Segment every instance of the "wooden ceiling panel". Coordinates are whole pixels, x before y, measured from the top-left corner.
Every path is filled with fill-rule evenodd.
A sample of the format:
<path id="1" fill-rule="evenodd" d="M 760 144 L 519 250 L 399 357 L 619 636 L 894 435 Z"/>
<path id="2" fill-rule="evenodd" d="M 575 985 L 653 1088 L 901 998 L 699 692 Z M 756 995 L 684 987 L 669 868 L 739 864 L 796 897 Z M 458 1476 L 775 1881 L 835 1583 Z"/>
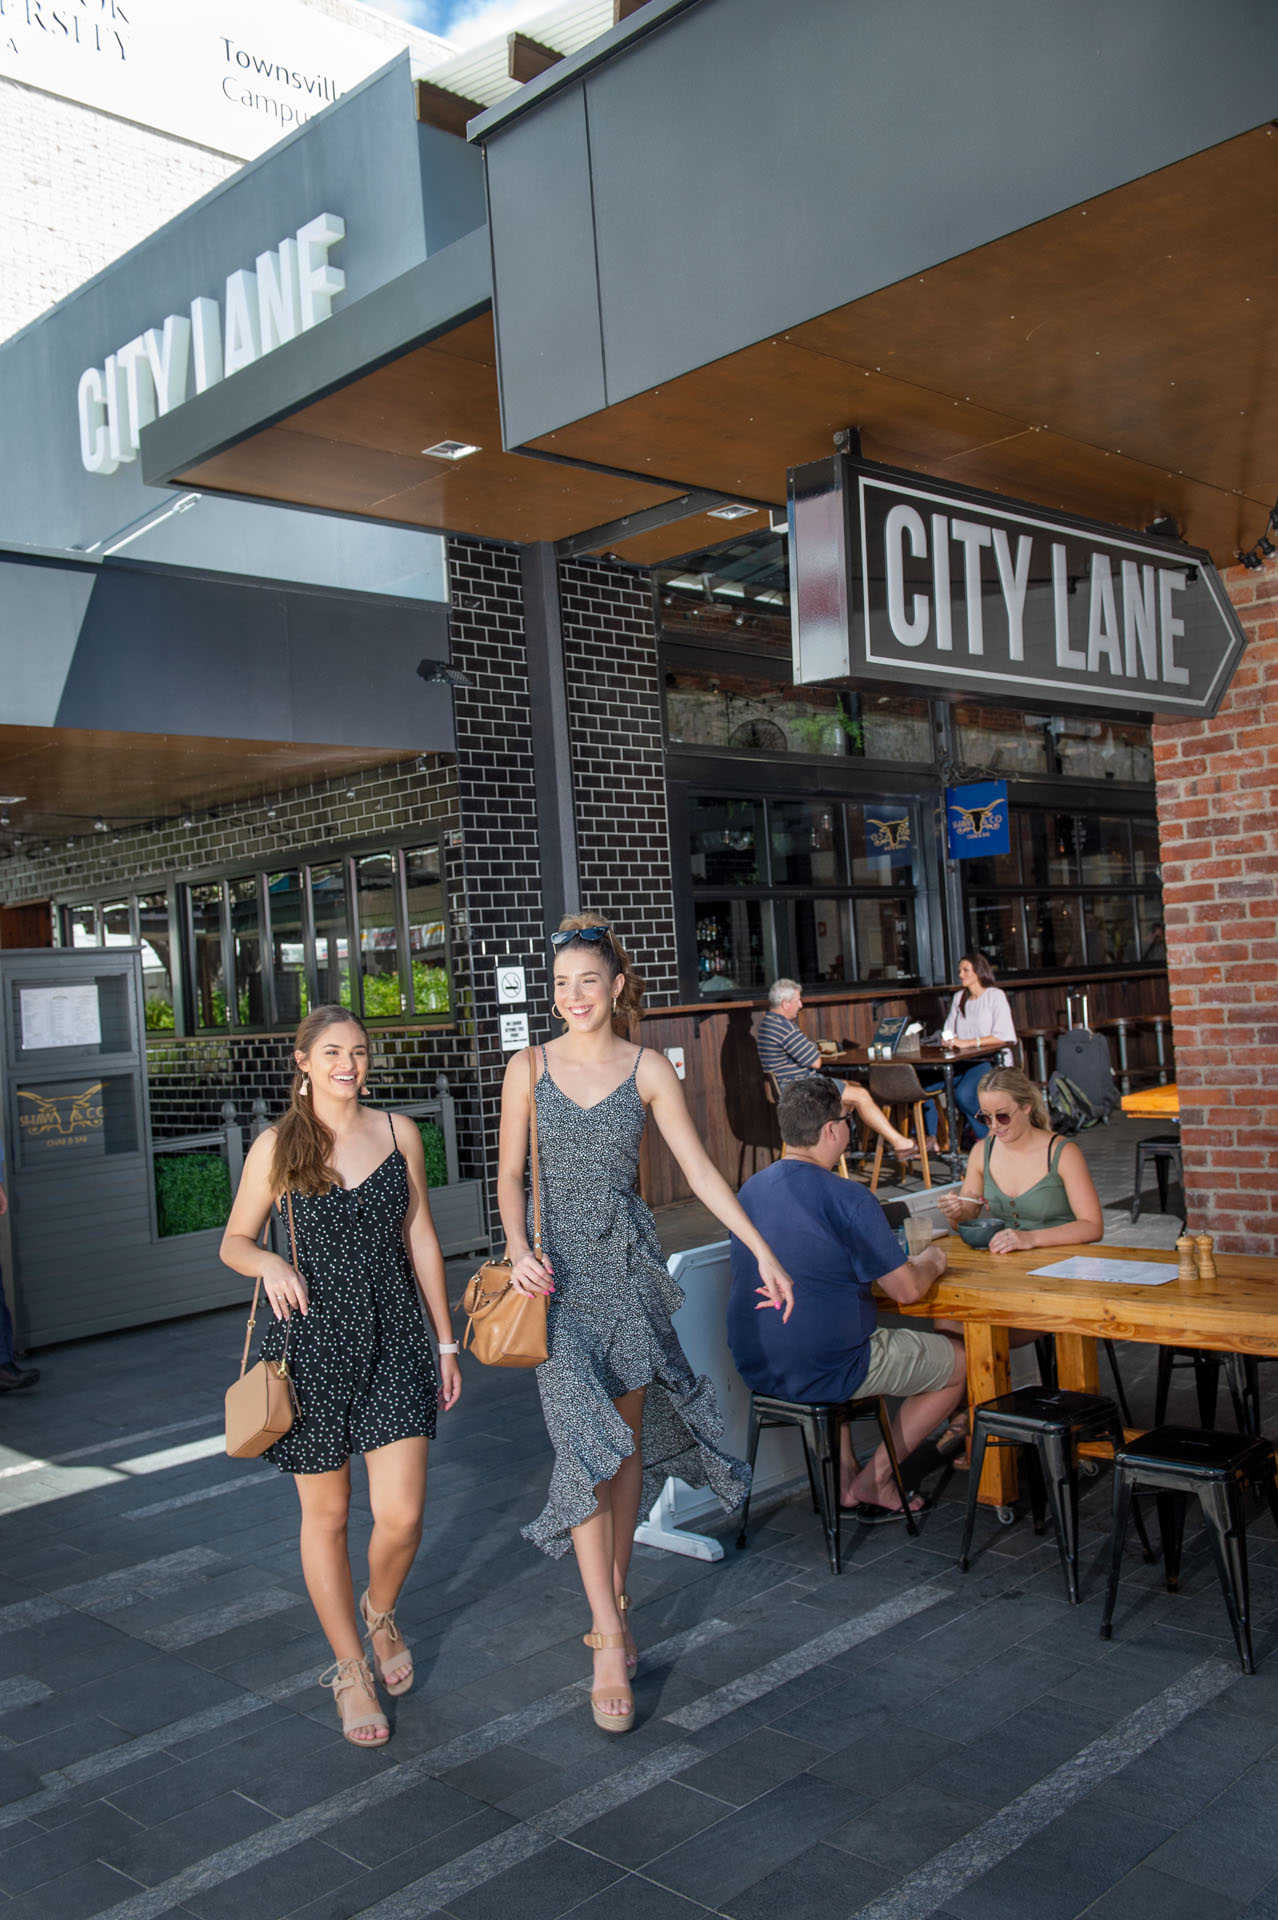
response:
<path id="1" fill-rule="evenodd" d="M 397 749 L 381 750 L 166 735 L 136 735 L 78 729 L 0 726 L 0 791 L 25 797 L 9 807 L 10 835 L 92 834 L 94 821 L 102 816 L 113 829 L 171 817 L 187 809 L 205 813 L 209 807 L 250 801 L 312 783 L 403 760 L 415 751 L 410 739 Z"/>

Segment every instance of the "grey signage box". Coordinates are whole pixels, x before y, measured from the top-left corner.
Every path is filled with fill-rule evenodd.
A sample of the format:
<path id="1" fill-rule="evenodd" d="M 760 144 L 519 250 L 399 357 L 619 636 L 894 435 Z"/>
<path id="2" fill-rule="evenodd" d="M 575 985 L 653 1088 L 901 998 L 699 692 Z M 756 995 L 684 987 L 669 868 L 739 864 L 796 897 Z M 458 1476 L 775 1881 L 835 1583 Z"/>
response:
<path id="1" fill-rule="evenodd" d="M 925 476 L 837 456 L 792 470 L 788 482 L 794 678 L 800 684 L 836 679 L 905 682 L 914 691 L 1016 701 L 1020 705 L 1195 717 L 1216 712 L 1246 640 L 1209 555 L 1174 541 L 1093 522 Z"/>
<path id="2" fill-rule="evenodd" d="M 16 1334 L 19 1346 L 39 1346 L 245 1300 L 248 1284 L 217 1261 L 218 1230 L 160 1239 L 157 1234 L 139 947 L 105 950 L 18 950 L 0 954 L 0 1042 L 4 1076 L 2 1114 Z"/>

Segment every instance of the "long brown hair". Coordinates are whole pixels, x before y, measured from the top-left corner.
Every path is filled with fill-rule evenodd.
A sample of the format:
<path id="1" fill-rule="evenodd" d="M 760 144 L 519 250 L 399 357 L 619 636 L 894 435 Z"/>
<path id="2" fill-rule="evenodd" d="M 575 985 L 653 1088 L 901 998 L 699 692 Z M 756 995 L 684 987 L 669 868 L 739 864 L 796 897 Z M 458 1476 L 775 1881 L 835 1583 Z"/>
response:
<path id="1" fill-rule="evenodd" d="M 623 1035 L 627 1034 L 631 1016 L 636 1018 L 641 1010 L 644 982 L 635 970 L 629 956 L 605 916 L 597 912 L 589 911 L 563 917 L 559 924 L 559 932 L 574 931 L 584 928 L 601 927 L 608 930 L 608 942 L 594 943 L 568 943 L 557 952 L 576 949 L 599 955 L 611 981 L 621 976 L 623 983 L 615 1003 L 614 1028 Z"/>
<path id="2" fill-rule="evenodd" d="M 277 1196 L 289 1190 L 308 1196 L 324 1195 L 338 1182 L 329 1162 L 335 1135 L 315 1113 L 310 1092 L 302 1093 L 304 1074 L 295 1064 L 288 1108 L 275 1125 L 275 1142 L 270 1179 L 272 1191 Z M 294 1049 L 307 1057 L 327 1029 L 340 1024 L 355 1024 L 368 1044 L 370 1035 L 362 1020 L 349 1009 L 338 1005 L 324 1005 L 313 1009 L 302 1021 L 294 1037 Z"/>
<path id="3" fill-rule="evenodd" d="M 994 985 L 996 977 L 995 972 L 988 958 L 978 950 L 961 955 L 959 965 L 966 961 L 973 969 L 983 989 Z M 959 1003 L 959 1012 L 965 1011 L 970 996 L 968 988 L 963 987 Z"/>
<path id="4" fill-rule="evenodd" d="M 996 1067 L 978 1083 L 978 1096 L 987 1092 L 1005 1092 L 1018 1106 L 1029 1106 L 1032 1126 L 1042 1130 L 1051 1131 L 1051 1122 L 1047 1102 L 1040 1087 L 1019 1069 L 1007 1067 Z"/>

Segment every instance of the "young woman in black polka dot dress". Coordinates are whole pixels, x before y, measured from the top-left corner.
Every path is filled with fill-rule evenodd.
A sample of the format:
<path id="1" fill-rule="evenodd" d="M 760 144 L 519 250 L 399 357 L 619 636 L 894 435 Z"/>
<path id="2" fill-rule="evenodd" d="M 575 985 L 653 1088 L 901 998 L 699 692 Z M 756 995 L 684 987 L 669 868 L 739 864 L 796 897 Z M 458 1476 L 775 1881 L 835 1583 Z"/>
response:
<path id="1" fill-rule="evenodd" d="M 651 1213 L 635 1191 L 639 1146 L 649 1110 L 695 1195 L 757 1256 L 763 1307 L 791 1312 L 792 1284 L 712 1163 L 691 1122 L 675 1070 L 659 1051 L 633 1045 L 615 1026 L 638 1007 L 642 987 L 623 949 L 599 915 L 567 917 L 553 941 L 555 1010 L 567 1030 L 534 1055 L 543 1234 L 543 1260 L 531 1252 L 525 1183 L 530 1131 L 530 1071 L 527 1051 L 513 1056 L 504 1080 L 498 1189 L 514 1283 L 523 1293 L 548 1293 L 549 1359 L 537 1370 L 541 1401 L 555 1455 L 547 1506 L 524 1534 L 553 1557 L 574 1550 L 593 1621 L 585 1642 L 595 1650 L 594 1718 L 603 1731 L 623 1732 L 633 1724 L 632 1674 L 638 1658 L 627 1621 L 627 1577 L 639 1507 L 652 1503 L 668 1475 L 711 1488 L 729 1511 L 744 1499 L 749 1469 L 716 1445 L 722 1428 L 712 1384 L 694 1374 L 670 1322 L 683 1297 L 667 1270 Z"/>
<path id="2" fill-rule="evenodd" d="M 434 1437 L 437 1405 L 451 1409 L 461 1389 L 439 1243 L 431 1222 L 421 1135 L 413 1119 L 365 1107 L 359 1101 L 369 1065 L 368 1031 L 346 1008 L 321 1006 L 304 1019 L 295 1039 L 295 1072 L 288 1111 L 251 1147 L 221 1249 L 224 1262 L 249 1278 L 260 1274 L 274 1318 L 261 1344 L 264 1357 L 279 1358 L 288 1327 L 288 1361 L 300 1407 L 293 1428 L 264 1456 L 294 1477 L 301 1505 L 301 1559 L 308 1590 L 335 1660 L 321 1681 L 334 1692 L 344 1733 L 356 1745 L 384 1745 L 390 1730 L 377 1698 L 373 1671 L 391 1695 L 404 1694 L 412 1684 L 412 1659 L 395 1620 L 395 1606 L 420 1541 L 430 1439 Z M 372 1664 L 362 1650 L 347 1541 L 351 1454 L 364 1454 L 373 1516 L 367 1587 L 358 1604 Z M 287 1245 L 286 1194 L 292 1199 L 298 1268 L 256 1244 L 273 1205 L 279 1205 Z M 423 1299 L 441 1353 L 437 1375 L 421 1310 Z"/>

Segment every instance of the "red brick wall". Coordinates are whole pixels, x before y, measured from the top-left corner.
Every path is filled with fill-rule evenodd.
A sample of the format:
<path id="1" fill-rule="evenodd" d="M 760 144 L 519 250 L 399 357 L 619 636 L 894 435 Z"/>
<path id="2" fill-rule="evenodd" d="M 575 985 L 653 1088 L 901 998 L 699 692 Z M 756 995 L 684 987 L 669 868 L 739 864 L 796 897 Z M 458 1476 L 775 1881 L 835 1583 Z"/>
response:
<path id="1" fill-rule="evenodd" d="M 1162 846 L 1170 990 L 1181 1112 L 1187 1204 L 1191 1230 L 1214 1232 L 1220 1251 L 1273 1253 L 1278 1247 L 1278 1184 L 1274 1172 L 1274 1124 L 1278 1117 L 1278 823 L 1274 795 L 1278 780 L 1278 715 L 1267 689 L 1278 684 L 1278 567 L 1256 572 L 1237 567 L 1223 576 L 1248 638 L 1248 647 L 1216 717 L 1154 727 L 1158 819 Z"/>

